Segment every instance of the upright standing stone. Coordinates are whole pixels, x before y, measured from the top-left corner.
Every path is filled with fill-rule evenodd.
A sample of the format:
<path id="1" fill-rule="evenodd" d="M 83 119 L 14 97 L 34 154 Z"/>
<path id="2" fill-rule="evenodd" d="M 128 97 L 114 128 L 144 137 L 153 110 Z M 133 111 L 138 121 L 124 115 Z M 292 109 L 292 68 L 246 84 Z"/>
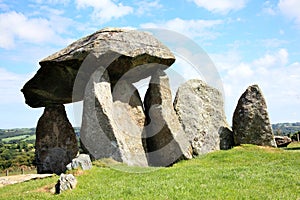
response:
<path id="1" fill-rule="evenodd" d="M 72 126 L 68 120 L 65 110 L 64 105 L 53 105 L 50 107 L 46 107 L 43 114 L 39 120 L 36 131 L 36 150 L 35 155 L 36 153 L 37 173 L 53 173 L 60 174 L 66 171 L 66 165 L 72 161 L 72 159 L 76 157 L 78 150 L 78 145 L 76 137 L 74 130 Z"/>
<path id="2" fill-rule="evenodd" d="M 155 166 L 167 166 L 172 164 L 179 159 L 184 158 L 192 158 L 190 145 L 178 120 L 178 118 L 174 110 L 172 103 L 172 97 L 170 88 L 169 84 L 169 80 L 166 74 L 162 71 L 158 70 L 152 77 L 150 81 L 149 87 L 146 93 L 144 102 L 147 124 L 145 128 L 146 141 L 147 147 L 147 154 L 150 165 Z"/>
<path id="3" fill-rule="evenodd" d="M 224 109 L 224 104 L 221 92 L 214 88 L 209 86 L 204 82 L 200 80 L 193 79 L 186 82 L 179 87 L 174 101 L 174 107 L 187 137 L 191 144 L 193 148 L 193 153 L 196 155 L 203 154 L 214 151 L 220 149 L 220 136 L 222 136 L 222 139 L 228 139 L 228 137 L 224 137 L 225 132 L 230 133 L 226 120 Z M 223 143 L 229 143 L 231 142 L 222 140 L 221 144 L 223 149 L 224 146 Z"/>
<path id="4" fill-rule="evenodd" d="M 233 116 L 233 126 L 234 140 L 236 145 L 243 144 L 251 144 L 276 147 L 276 143 L 275 141 L 267 110 L 267 106 L 265 100 L 261 91 L 258 85 L 253 85 L 248 87 L 242 95 L 239 100 Z"/>
<path id="5" fill-rule="evenodd" d="M 117 161 L 136 166 L 148 166 L 147 160 L 142 142 L 142 133 L 145 120 L 145 115 L 142 107 L 142 103 L 136 88 L 132 84 L 125 81 L 121 81 L 116 84 L 112 92 L 111 84 L 107 72 L 103 68 L 99 68 L 93 75 L 91 80 L 87 85 L 84 101 L 83 120 L 81 130 L 81 143 L 83 147 L 94 159 L 107 158 L 112 158 Z"/>

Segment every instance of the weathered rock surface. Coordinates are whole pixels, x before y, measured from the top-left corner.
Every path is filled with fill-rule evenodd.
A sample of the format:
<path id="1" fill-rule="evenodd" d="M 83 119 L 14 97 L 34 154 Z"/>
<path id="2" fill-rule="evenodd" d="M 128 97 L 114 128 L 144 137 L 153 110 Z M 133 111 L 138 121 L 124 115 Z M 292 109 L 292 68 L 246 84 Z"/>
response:
<path id="1" fill-rule="evenodd" d="M 233 148 L 235 146 L 234 141 L 233 131 L 228 127 L 221 127 L 219 131 L 220 137 L 220 149 L 223 150 L 227 150 Z"/>
<path id="2" fill-rule="evenodd" d="M 286 136 L 274 136 L 274 138 L 276 142 L 277 147 L 287 147 L 292 141 L 292 139 Z"/>
<path id="3" fill-rule="evenodd" d="M 227 124 L 224 109 L 224 105 L 221 92 L 214 88 L 209 86 L 204 81 L 194 79 L 186 82 L 179 87 L 174 102 L 174 106 L 176 113 L 189 141 L 193 148 L 193 153 L 196 155 L 203 154 L 220 149 L 220 145 L 227 150 L 231 144 L 230 131 Z M 220 137 L 224 140 L 220 143 Z"/>
<path id="4" fill-rule="evenodd" d="M 73 158 L 77 155 L 78 150 L 78 146 L 77 141 L 74 130 L 68 119 L 63 105 L 54 105 L 51 107 L 46 107 L 43 114 L 39 120 L 37 125 L 36 134 L 36 150 L 35 155 L 36 153 L 37 173 L 53 173 L 60 174 L 66 171 L 66 165 L 71 162 Z"/>
<path id="5" fill-rule="evenodd" d="M 187 159 L 192 158 L 191 151 L 191 147 L 186 137 L 176 114 L 173 107 L 172 102 L 171 90 L 169 84 L 169 80 L 166 74 L 163 71 L 159 70 L 153 74 L 147 92 L 146 91 L 144 102 L 146 117 L 147 124 L 144 131 L 144 135 L 146 136 L 146 147 L 149 165 L 156 166 L 168 166 L 172 164 L 178 160 L 183 158 Z"/>
<path id="6" fill-rule="evenodd" d="M 134 30 L 130 30 L 115 28 L 107 28 L 98 31 L 75 42 L 63 49 L 40 61 L 40 68 L 34 77 L 25 84 L 22 90 L 24 94 L 27 104 L 32 107 L 45 107 L 54 104 L 64 104 L 82 100 L 86 84 L 92 74 L 98 66 L 107 67 L 111 82 L 115 84 L 124 74 L 130 70 L 135 69 L 128 78 L 137 81 L 147 77 L 151 74 L 153 70 L 157 70 L 158 67 L 164 69 L 168 68 L 176 59 L 169 49 L 151 35 L 147 33 Z M 74 83 L 76 86 L 76 95 L 72 95 Z M 98 61 L 99 65 L 93 63 Z M 75 78 L 78 83 L 75 84 Z"/>
<path id="7" fill-rule="evenodd" d="M 91 81 L 88 83 L 84 100 L 83 118 L 81 132 L 81 143 L 83 147 L 94 159 L 107 158 L 112 158 L 117 161 L 125 163 L 129 165 L 142 166 L 148 166 L 147 160 L 142 142 L 142 133 L 145 120 L 145 115 L 143 109 L 141 100 L 137 90 L 132 84 L 125 81 L 126 80 L 120 81 L 115 85 L 113 92 L 111 92 L 111 84 L 107 72 L 103 68 L 99 68 L 93 75 Z"/>
<path id="8" fill-rule="evenodd" d="M 258 85 L 253 85 L 248 87 L 242 95 L 239 100 L 233 116 L 233 126 L 234 140 L 236 145 L 245 144 L 251 144 L 276 147 L 276 143 L 275 141 L 267 110 L 267 106 L 263 94 Z"/>
<path id="9" fill-rule="evenodd" d="M 61 174 L 59 179 L 56 185 L 55 186 L 55 192 L 56 194 L 60 194 L 65 191 L 70 190 L 72 190 L 76 188 L 77 182 L 76 178 L 71 174 Z"/>
<path id="10" fill-rule="evenodd" d="M 89 155 L 87 154 L 79 154 L 76 158 L 72 159 L 72 162 L 67 165 L 66 167 L 69 171 L 70 170 L 81 168 L 83 170 L 88 170 L 92 168 L 92 163 Z"/>

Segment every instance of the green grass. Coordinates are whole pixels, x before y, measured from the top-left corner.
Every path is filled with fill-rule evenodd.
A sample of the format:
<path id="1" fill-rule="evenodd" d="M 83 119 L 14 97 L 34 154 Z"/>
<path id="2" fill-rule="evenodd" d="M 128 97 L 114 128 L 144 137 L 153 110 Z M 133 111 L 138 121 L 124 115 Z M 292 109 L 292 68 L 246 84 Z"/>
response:
<path id="1" fill-rule="evenodd" d="M 24 139 L 22 139 L 22 141 L 35 140 L 36 139 L 36 135 L 30 135 L 30 136 Z"/>
<path id="2" fill-rule="evenodd" d="M 288 148 L 284 148 L 287 150 L 300 151 L 300 142 L 294 142 L 290 143 L 287 147 Z"/>
<path id="3" fill-rule="evenodd" d="M 197 199 L 287 199 L 300 199 L 300 174 L 299 170 L 300 162 L 300 155 L 299 151 L 257 147 L 253 145 L 244 145 L 227 151 L 219 151 L 207 154 L 188 161 L 183 161 L 169 168 L 160 168 L 156 170 L 152 168 L 145 174 L 143 168 L 137 168 L 127 167 L 123 165 L 114 165 L 114 169 L 106 167 L 103 163 L 97 162 L 91 170 L 83 172 L 84 174 L 77 176 L 78 184 L 75 190 L 58 195 L 54 195 L 49 192 L 49 188 L 53 187 L 58 178 L 58 176 L 41 180 L 32 181 L 0 188 L 0 199 L 125 199 Z M 124 171 L 137 171 L 140 173 L 129 173 Z"/>
<path id="4" fill-rule="evenodd" d="M 22 140 L 26 138 L 26 137 L 30 137 L 30 135 L 19 135 L 21 136 L 16 136 L 5 138 L 2 139 L 2 141 L 6 143 L 11 141 L 12 140 Z"/>

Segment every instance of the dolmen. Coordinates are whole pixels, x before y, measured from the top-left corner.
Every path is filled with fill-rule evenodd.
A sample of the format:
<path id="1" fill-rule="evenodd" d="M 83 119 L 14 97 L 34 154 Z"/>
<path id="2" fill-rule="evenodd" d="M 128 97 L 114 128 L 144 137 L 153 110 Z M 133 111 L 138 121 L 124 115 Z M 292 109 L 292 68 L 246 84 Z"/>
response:
<path id="1" fill-rule="evenodd" d="M 169 166 L 180 160 L 222 149 L 229 149 L 236 145 L 247 143 L 251 143 L 259 145 L 276 146 L 269 120 L 265 101 L 259 88 L 255 85 L 249 87 L 240 99 L 234 114 L 232 129 L 227 123 L 225 114 L 223 97 L 220 91 L 208 85 L 204 81 L 193 79 L 186 82 L 179 87 L 176 94 L 171 94 L 170 78 L 165 71 L 175 62 L 175 56 L 166 46 L 149 33 L 136 30 L 113 28 L 105 28 L 74 42 L 65 48 L 47 57 L 39 62 L 40 68 L 33 77 L 24 86 L 22 90 L 26 104 L 33 108 L 44 107 L 44 112 L 38 121 L 36 132 L 36 161 L 38 173 L 51 173 L 62 174 L 67 170 L 67 166 L 78 155 L 79 147 L 94 160 L 105 158 L 110 158 L 128 165 L 144 167 L 151 166 Z M 65 105 L 73 102 L 83 101 L 82 121 L 79 142 L 65 111 Z M 135 83 L 146 78 L 150 79 L 149 85 L 143 100 Z M 176 95 L 173 103 L 172 95 Z"/>

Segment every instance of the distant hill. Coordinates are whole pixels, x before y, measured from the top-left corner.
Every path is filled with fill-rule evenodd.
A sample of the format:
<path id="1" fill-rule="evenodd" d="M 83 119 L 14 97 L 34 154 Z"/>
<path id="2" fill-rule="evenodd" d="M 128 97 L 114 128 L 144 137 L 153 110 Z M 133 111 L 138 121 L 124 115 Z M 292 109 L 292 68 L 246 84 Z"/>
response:
<path id="1" fill-rule="evenodd" d="M 16 129 L 0 129 L 0 141 L 2 140 L 4 143 L 9 137 L 11 141 L 18 140 L 25 140 L 29 137 L 30 139 L 33 138 L 29 136 L 33 136 L 35 135 L 36 128 L 18 128 Z M 293 134 L 299 131 L 300 131 L 300 122 L 290 123 L 286 122 L 288 123 L 280 123 L 272 124 L 272 127 L 275 135 L 284 135 Z M 77 137 L 79 138 L 80 132 L 80 127 L 74 127 L 75 132 Z"/>
<path id="2" fill-rule="evenodd" d="M 15 129 L 0 129 L 0 142 L 9 143 L 17 143 L 20 141 L 33 140 L 31 139 L 35 140 L 35 136 L 36 128 L 17 128 Z M 78 127 L 74 127 L 75 132 L 77 137 L 79 137 L 80 128 Z"/>
<path id="3" fill-rule="evenodd" d="M 284 135 L 293 134 L 299 131 L 300 131 L 300 122 L 297 122 L 293 123 L 282 123 L 272 124 L 273 131 L 275 135 Z"/>
<path id="4" fill-rule="evenodd" d="M 17 129 L 0 129 L 0 140 L 8 138 L 16 137 L 21 136 L 30 136 L 35 134 L 35 128 L 19 128 Z"/>

